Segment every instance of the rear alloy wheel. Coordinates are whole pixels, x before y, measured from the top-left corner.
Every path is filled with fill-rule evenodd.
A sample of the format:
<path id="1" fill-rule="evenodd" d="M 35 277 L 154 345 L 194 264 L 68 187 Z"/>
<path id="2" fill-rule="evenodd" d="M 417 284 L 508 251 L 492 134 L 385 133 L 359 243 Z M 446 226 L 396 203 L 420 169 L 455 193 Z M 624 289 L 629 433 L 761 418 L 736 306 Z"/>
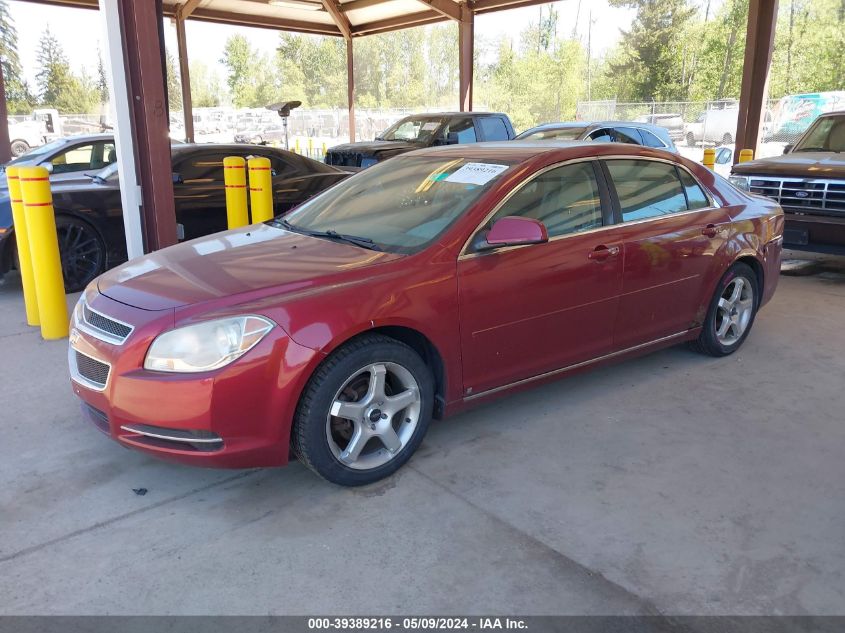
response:
<path id="1" fill-rule="evenodd" d="M 82 291 L 88 284 L 105 270 L 106 258 L 106 251 L 104 243 L 95 229 L 87 222 L 68 216 L 57 216 L 56 221 L 58 238 L 65 289 L 67 293 Z"/>
<path id="2" fill-rule="evenodd" d="M 10 149 L 12 157 L 16 158 L 20 156 L 29 151 L 30 147 L 25 141 L 21 140 L 14 140 L 11 144 Z"/>
<path id="3" fill-rule="evenodd" d="M 394 472 L 407 461 L 420 444 L 430 422 L 433 406 L 433 382 L 429 369 L 415 351 L 396 340 L 379 335 L 366 335 L 352 341 L 332 354 L 315 373 L 305 390 L 296 413 L 292 441 L 294 451 L 303 463 L 327 480 L 340 485 L 354 486 L 372 483 Z"/>
<path id="4" fill-rule="evenodd" d="M 701 333 L 698 340 L 693 345 L 697 351 L 713 356 L 723 356 L 731 354 L 739 348 L 749 333 L 755 317 L 758 304 L 758 285 L 755 273 L 748 265 L 738 262 L 730 268 L 720 282 L 712 301 Z"/>

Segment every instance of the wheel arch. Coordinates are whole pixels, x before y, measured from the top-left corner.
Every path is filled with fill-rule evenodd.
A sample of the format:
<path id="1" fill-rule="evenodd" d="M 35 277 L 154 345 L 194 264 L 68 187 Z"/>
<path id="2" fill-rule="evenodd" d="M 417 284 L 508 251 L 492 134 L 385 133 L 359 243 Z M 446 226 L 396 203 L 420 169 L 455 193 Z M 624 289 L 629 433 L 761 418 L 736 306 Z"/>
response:
<path id="1" fill-rule="evenodd" d="M 736 259 L 734 263 L 743 263 L 749 266 L 755 274 L 758 287 L 758 294 L 757 301 L 759 302 L 764 290 L 765 273 L 763 265 L 758 258 L 750 254 L 743 254 Z"/>
<path id="2" fill-rule="evenodd" d="M 380 334 L 404 344 L 414 350 L 431 370 L 435 388 L 434 417 L 440 419 L 444 413 L 447 393 L 446 366 L 442 355 L 431 339 L 417 329 L 403 325 L 383 325 L 356 332 L 331 344 L 329 354 L 356 339 L 369 334 Z"/>

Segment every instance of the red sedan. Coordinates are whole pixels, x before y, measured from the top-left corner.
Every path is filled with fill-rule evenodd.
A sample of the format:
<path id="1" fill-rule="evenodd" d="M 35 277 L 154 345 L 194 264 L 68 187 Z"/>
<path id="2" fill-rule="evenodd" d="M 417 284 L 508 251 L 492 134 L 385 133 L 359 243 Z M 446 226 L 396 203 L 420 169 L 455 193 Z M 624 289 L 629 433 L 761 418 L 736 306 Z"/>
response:
<path id="1" fill-rule="evenodd" d="M 721 357 L 736 351 L 748 335 L 758 309 L 773 296 L 778 279 L 784 217 L 772 201 L 742 192 L 708 170 L 677 155 L 637 146 L 587 143 L 555 144 L 510 143 L 442 147 L 410 153 L 372 167 L 306 202 L 283 219 L 205 237 L 136 259 L 103 275 L 88 287 L 74 311 L 69 353 L 72 385 L 91 421 L 121 444 L 170 460 L 214 467 L 278 466 L 288 462 L 290 449 L 306 465 L 331 482 L 355 486 L 383 478 L 405 463 L 421 443 L 430 422 L 488 398 L 603 363 L 687 341 L 703 353 Z"/>

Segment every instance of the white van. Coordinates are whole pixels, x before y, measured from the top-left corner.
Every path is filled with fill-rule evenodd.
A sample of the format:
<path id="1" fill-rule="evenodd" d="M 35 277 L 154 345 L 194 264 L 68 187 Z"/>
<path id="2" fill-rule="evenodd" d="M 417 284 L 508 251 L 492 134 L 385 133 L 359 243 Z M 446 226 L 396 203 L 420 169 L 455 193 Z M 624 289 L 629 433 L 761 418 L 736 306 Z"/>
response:
<path id="1" fill-rule="evenodd" d="M 685 136 L 687 145 L 694 147 L 699 143 L 712 143 L 722 145 L 728 145 L 734 142 L 734 137 L 737 127 L 739 110 L 737 101 L 720 101 L 712 104 L 700 115 L 696 121 L 687 125 Z"/>

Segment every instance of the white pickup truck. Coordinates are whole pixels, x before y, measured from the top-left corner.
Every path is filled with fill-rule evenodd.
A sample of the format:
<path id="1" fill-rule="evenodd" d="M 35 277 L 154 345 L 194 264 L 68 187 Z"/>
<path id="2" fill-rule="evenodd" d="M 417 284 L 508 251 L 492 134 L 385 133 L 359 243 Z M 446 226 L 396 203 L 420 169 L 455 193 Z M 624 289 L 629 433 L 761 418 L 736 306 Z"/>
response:
<path id="1" fill-rule="evenodd" d="M 8 126 L 11 149 L 11 153 L 13 158 L 20 156 L 34 147 L 42 145 L 45 141 L 46 130 L 43 121 L 37 120 L 16 121 L 12 119 L 8 119 Z"/>

